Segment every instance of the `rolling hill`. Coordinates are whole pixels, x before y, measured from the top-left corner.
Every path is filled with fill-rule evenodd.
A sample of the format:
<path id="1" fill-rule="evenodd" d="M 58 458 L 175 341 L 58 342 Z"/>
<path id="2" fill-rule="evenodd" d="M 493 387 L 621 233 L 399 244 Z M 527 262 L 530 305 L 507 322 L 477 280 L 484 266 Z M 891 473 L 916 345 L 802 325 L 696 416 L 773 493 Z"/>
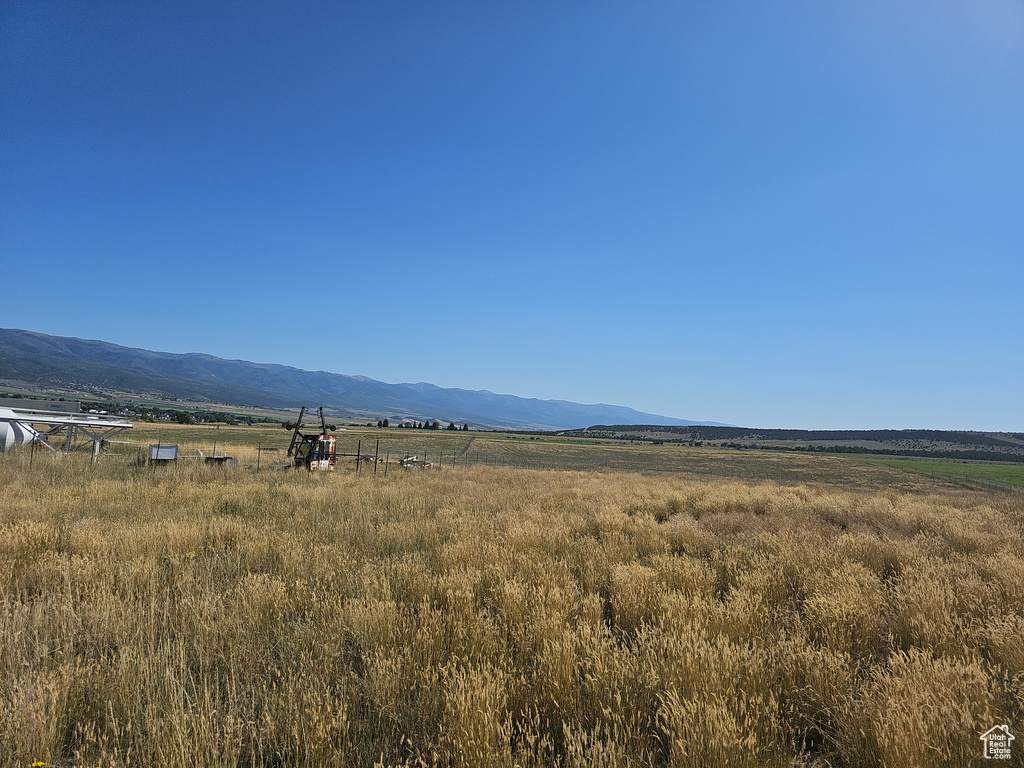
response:
<path id="1" fill-rule="evenodd" d="M 560 431 L 567 436 L 683 444 L 745 449 L 761 449 L 892 456 L 937 458 L 976 461 L 1024 462 L 1024 434 L 969 431 L 931 430 L 813 430 L 746 428 L 715 425 L 673 425 L 635 424 L 631 425 L 597 425 L 582 429 Z"/>

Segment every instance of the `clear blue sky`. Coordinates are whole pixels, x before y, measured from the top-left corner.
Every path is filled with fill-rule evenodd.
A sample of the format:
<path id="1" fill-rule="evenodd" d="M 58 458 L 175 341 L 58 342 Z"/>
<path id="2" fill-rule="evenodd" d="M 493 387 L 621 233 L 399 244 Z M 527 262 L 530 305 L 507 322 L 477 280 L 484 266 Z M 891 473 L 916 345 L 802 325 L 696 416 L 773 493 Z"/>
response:
<path id="1" fill-rule="evenodd" d="M 619 404 L 666 415 L 764 427 L 1024 430 L 1024 8 L 1022 0 L 527 2 L 138 2 L 1 0 L 0 16 L 0 325 L 174 352 L 189 352 L 528 396 Z"/>

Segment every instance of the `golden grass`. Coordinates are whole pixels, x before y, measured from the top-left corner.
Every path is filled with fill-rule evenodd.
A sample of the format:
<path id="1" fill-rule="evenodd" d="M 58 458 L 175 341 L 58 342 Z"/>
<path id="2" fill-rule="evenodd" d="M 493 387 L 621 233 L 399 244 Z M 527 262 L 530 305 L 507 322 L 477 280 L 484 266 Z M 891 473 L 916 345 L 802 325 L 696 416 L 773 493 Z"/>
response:
<path id="1" fill-rule="evenodd" d="M 0 766 L 59 765 L 282 766 L 286 765 L 593 766 L 953 766 L 980 762 L 980 734 L 996 724 L 1024 725 L 1024 501 L 964 491 L 930 495 L 612 474 L 487 469 L 367 476 L 235 471 L 194 465 L 152 469 L 60 457 L 0 456 Z"/>
<path id="2" fill-rule="evenodd" d="M 942 485 L 943 481 L 883 465 L 836 456 L 770 451 L 746 451 L 665 444 L 660 446 L 587 438 L 538 437 L 534 439 L 502 433 L 415 430 L 411 429 L 372 429 L 361 427 L 336 432 L 338 454 L 372 455 L 377 450 L 382 461 L 389 456 L 393 472 L 398 459 L 408 454 L 420 456 L 443 468 L 486 466 L 524 469 L 656 473 L 702 481 L 739 480 L 758 483 L 770 480 L 785 485 L 841 485 L 846 489 L 877 490 L 896 488 L 915 493 Z M 285 456 L 291 433 L 277 425 L 238 426 L 184 425 L 165 423 L 138 423 L 124 438 L 132 443 L 111 445 L 110 450 L 132 459 L 147 444 L 161 442 L 179 445 L 181 457 L 226 453 L 238 459 L 240 468 L 255 469 L 259 455 L 261 469 L 281 468 L 290 463 Z M 355 461 L 350 457 L 339 457 L 338 470 L 355 471 Z M 363 466 L 361 472 L 372 471 L 372 466 Z"/>

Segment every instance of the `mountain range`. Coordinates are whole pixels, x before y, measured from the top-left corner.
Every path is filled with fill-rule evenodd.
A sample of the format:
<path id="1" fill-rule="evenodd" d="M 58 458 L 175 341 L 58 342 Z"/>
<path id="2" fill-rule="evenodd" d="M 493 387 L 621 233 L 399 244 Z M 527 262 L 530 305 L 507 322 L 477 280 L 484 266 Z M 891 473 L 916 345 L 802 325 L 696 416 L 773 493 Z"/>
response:
<path id="1" fill-rule="evenodd" d="M 128 396 L 163 400 L 296 410 L 302 405 L 321 406 L 351 417 L 454 421 L 478 428 L 533 430 L 577 429 L 595 424 L 640 423 L 676 426 L 711 424 L 640 412 L 627 407 L 519 397 L 480 390 L 445 388 L 426 383 L 391 384 L 364 377 L 320 371 L 307 371 L 284 365 L 225 359 L 202 353 L 172 354 L 122 346 L 102 341 L 53 336 L 19 329 L 0 329 L 0 383 L 59 392 Z"/>

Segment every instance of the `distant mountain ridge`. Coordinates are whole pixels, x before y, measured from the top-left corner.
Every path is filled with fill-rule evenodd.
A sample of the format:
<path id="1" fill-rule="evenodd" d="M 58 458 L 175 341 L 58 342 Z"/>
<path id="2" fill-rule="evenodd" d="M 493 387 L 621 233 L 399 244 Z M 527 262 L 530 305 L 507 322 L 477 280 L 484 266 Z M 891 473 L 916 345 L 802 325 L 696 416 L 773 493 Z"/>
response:
<path id="1" fill-rule="evenodd" d="M 542 400 L 482 391 L 438 387 L 427 383 L 390 384 L 365 377 L 319 371 L 307 371 L 283 365 L 224 359 L 202 353 L 172 354 L 122 346 L 102 341 L 53 336 L 19 329 L 0 329 L 0 381 L 52 388 L 126 393 L 172 400 L 177 399 L 260 407 L 297 408 L 301 405 L 322 405 L 361 417 L 403 417 L 463 422 L 480 427 L 533 430 L 574 429 L 598 423 L 644 423 L 678 426 L 713 424 L 643 413 L 627 407 L 602 404 L 589 405 L 560 400 Z"/>

